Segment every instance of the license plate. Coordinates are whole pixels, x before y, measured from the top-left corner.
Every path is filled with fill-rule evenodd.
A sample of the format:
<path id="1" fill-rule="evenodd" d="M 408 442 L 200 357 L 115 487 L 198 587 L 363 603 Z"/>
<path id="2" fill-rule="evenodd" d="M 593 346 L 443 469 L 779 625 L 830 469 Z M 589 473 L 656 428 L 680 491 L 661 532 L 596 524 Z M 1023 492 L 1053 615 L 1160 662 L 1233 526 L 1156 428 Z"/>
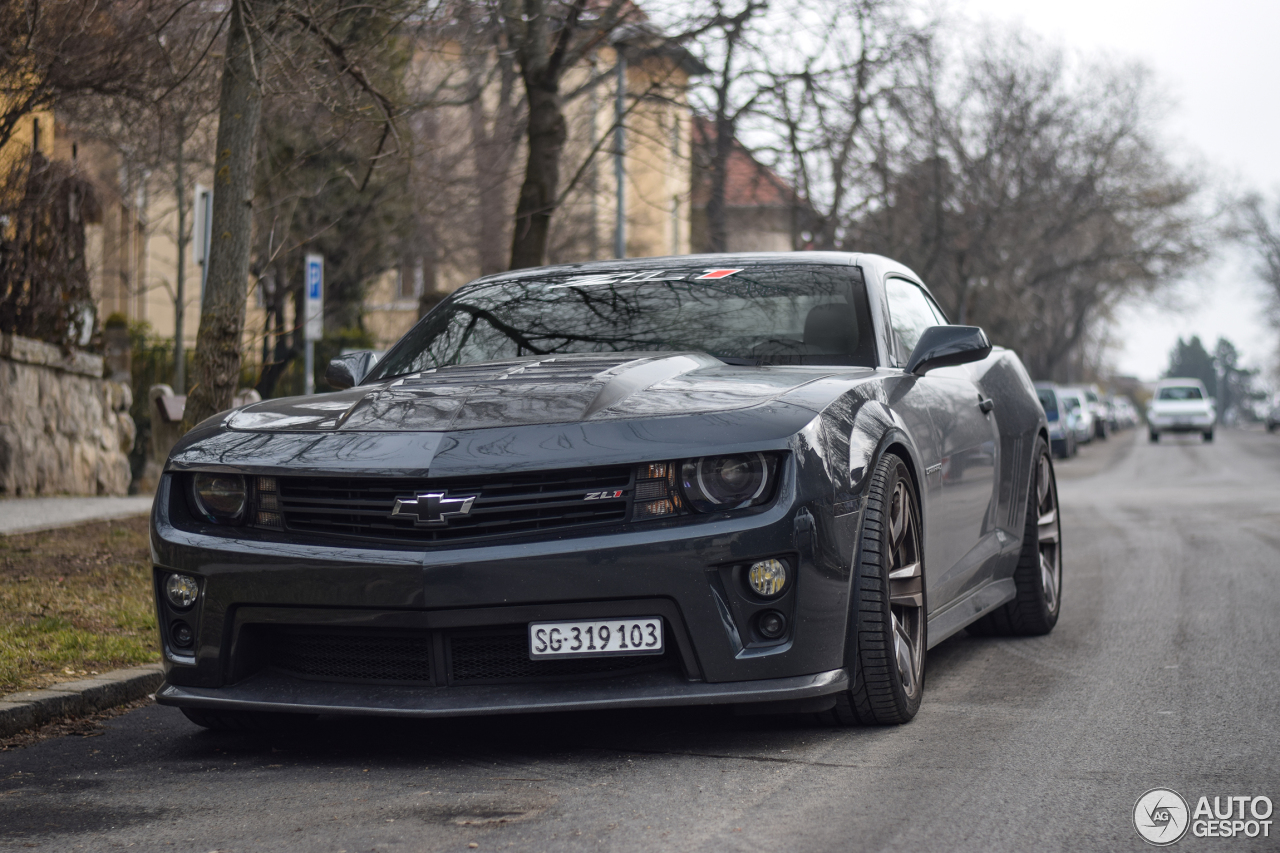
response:
<path id="1" fill-rule="evenodd" d="M 631 618 L 585 621 L 538 622 L 529 624 L 530 659 L 594 657 L 622 655 L 658 655 L 663 653 L 663 623 L 660 617 Z"/>

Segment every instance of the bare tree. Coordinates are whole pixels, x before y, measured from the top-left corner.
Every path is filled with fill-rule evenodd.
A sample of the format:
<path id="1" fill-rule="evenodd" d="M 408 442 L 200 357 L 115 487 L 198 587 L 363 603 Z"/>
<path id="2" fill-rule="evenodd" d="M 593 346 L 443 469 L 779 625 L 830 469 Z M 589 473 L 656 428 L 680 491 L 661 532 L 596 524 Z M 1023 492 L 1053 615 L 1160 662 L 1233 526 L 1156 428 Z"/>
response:
<path id="1" fill-rule="evenodd" d="M 211 228 L 212 234 L 197 342 L 196 379 L 185 408 L 184 429 L 188 428 L 228 407 L 240 381 L 241 352 L 250 261 L 255 157 L 263 95 L 261 70 L 266 58 L 264 30 L 273 26 L 281 10 L 279 0 L 232 0 L 227 34 L 219 106 Z"/>
<path id="2" fill-rule="evenodd" d="M 526 169 L 516 208 L 510 267 L 516 269 L 541 265 L 545 260 L 552 216 L 561 198 L 560 177 L 561 156 L 568 136 L 560 88 L 565 71 L 579 62 L 584 55 L 607 42 L 610 34 L 620 25 L 636 15 L 635 7 L 624 0 L 612 0 L 602 9 L 588 11 L 588 0 L 500 0 L 500 10 L 508 48 L 514 55 L 524 86 L 527 109 L 526 141 L 527 151 Z"/>
<path id="3" fill-rule="evenodd" d="M 377 65 L 396 44 L 396 34 L 410 16 L 426 14 L 427 4 L 387 0 L 232 0 L 227 32 L 216 147 L 212 233 L 196 358 L 197 381 L 189 396 L 184 424 L 187 428 L 229 406 L 239 381 L 248 281 L 251 269 L 256 154 L 264 97 L 272 91 L 317 101 L 330 111 L 370 114 L 380 130 L 355 185 L 365 187 L 380 160 L 399 151 L 399 106 L 384 90 Z"/>
<path id="4" fill-rule="evenodd" d="M 716 0 L 702 22 L 688 28 L 701 36 L 697 46 L 701 61 L 712 71 L 702 79 L 696 94 L 699 109 L 710 117 L 710 138 L 703 140 L 703 149 L 710 153 L 700 165 L 708 175 L 709 193 L 706 208 L 708 245 L 711 252 L 722 252 L 727 250 L 728 231 L 726 198 L 728 165 L 735 145 L 740 120 L 754 109 L 772 85 L 764 69 L 765 61 L 760 52 L 764 45 L 765 35 L 758 27 L 769 7 L 768 0 L 742 0 L 741 4 Z"/>
<path id="5" fill-rule="evenodd" d="M 10 141 L 20 121 L 33 113 L 50 109 L 67 97 L 90 95 L 120 95 L 146 92 L 151 82 L 153 69 L 145 46 L 170 23 L 174 14 L 185 4 L 180 0 L 123 0 L 107 4 L 95 0 L 3 0 L 0 4 L 0 149 Z"/>
<path id="6" fill-rule="evenodd" d="M 992 36 L 959 59 L 965 70 L 958 86 L 944 84 L 946 64 L 930 56 L 913 91 L 903 94 L 899 110 L 881 124 L 876 168 L 882 178 L 870 210 L 853 227 L 858 241 L 899 257 L 921 272 L 956 321 L 985 325 L 995 341 L 1018 349 L 1034 375 L 1049 378 L 1078 378 L 1079 350 L 1091 330 L 1119 301 L 1150 293 L 1184 273 L 1207 255 L 1208 223 L 1198 204 L 1199 179 L 1168 162 L 1155 135 L 1149 75 L 1141 67 L 1084 64 L 1075 69 L 1059 54 L 1017 33 L 1002 39 Z"/>
<path id="7" fill-rule="evenodd" d="M 213 117 L 217 101 L 217 68 L 212 56 L 219 51 L 227 15 L 223 9 L 193 1 L 175 10 L 163 31 L 155 32 L 134 47 L 151 72 L 149 78 L 120 95 L 81 94 L 65 97 L 58 106 L 60 120 L 67 122 L 75 138 L 101 140 L 120 153 L 130 169 L 162 183 L 173 200 L 177 223 L 170 236 L 176 246 L 176 266 L 172 280 L 161 276 L 159 283 L 173 300 L 175 325 L 173 386 L 179 394 L 186 392 L 184 320 L 189 297 L 186 291 L 187 259 L 192 237 L 190 210 L 197 174 L 211 168 Z"/>
<path id="8" fill-rule="evenodd" d="M 1241 207 L 1244 223 L 1242 231 L 1244 238 L 1253 248 L 1258 259 L 1257 274 L 1271 290 L 1273 323 L 1280 328 L 1280 202 L 1274 201 L 1269 202 L 1257 194 L 1250 194 L 1244 201 Z"/>
<path id="9" fill-rule="evenodd" d="M 756 110 L 767 120 L 768 151 L 780 172 L 790 178 L 799 196 L 810 206 L 810 245 L 817 250 L 849 249 L 846 228 L 865 206 L 874 177 L 875 146 L 874 110 L 890 110 L 904 87 L 910 86 L 909 71 L 930 50 L 934 24 L 913 22 L 907 5 L 897 0 L 854 0 L 848 3 L 798 4 L 789 18 L 795 19 L 792 39 L 810 49 L 792 50 L 769 64 L 767 93 Z"/>

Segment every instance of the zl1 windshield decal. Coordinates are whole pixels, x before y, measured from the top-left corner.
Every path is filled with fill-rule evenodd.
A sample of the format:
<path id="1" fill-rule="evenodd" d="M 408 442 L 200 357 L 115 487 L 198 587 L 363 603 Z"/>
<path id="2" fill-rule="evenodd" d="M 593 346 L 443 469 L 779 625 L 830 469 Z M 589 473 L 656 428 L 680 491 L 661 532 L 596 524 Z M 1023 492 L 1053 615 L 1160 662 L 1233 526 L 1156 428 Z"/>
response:
<path id="1" fill-rule="evenodd" d="M 742 272 L 746 268 L 726 269 L 713 269 L 703 269 L 701 275 L 693 275 L 693 271 L 673 271 L 665 270 L 647 271 L 630 274 L 602 274 L 577 277 L 547 286 L 547 289 L 575 288 L 624 284 L 634 284 L 670 282 L 718 280 Z"/>

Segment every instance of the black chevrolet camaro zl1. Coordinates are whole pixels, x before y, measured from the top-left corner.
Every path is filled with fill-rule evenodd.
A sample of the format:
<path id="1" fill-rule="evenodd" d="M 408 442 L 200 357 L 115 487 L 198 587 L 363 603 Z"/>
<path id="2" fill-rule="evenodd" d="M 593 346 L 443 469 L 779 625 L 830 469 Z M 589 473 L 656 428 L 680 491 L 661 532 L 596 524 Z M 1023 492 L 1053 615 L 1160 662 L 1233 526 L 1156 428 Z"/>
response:
<path id="1" fill-rule="evenodd" d="M 318 714 L 439 716 L 719 703 L 772 712 L 816 712 L 836 723 L 903 723 L 916 715 L 924 688 L 926 650 L 963 629 L 983 634 L 1043 634 L 1054 628 L 1061 595 L 1060 521 L 1045 416 L 1022 363 L 974 327 L 951 325 L 915 274 L 886 258 L 864 254 L 794 253 L 670 257 L 537 268 L 480 279 L 446 298 L 379 360 L 364 352 L 334 360 L 326 374 L 337 393 L 265 401 L 213 417 L 184 436 L 170 456 L 154 502 L 151 538 L 166 680 L 155 696 L 202 726 L 219 729 L 269 728 Z"/>

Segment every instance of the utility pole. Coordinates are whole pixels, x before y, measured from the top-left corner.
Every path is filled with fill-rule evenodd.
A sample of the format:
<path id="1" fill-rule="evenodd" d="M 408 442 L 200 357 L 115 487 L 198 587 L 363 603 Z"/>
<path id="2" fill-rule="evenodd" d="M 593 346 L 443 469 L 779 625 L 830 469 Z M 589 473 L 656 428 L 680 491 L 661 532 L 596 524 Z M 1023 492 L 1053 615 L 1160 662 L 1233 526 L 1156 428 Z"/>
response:
<path id="1" fill-rule="evenodd" d="M 627 66 L 624 46 L 622 42 L 616 42 L 615 47 L 617 55 L 617 88 L 615 102 L 615 148 L 614 157 L 616 188 L 616 201 L 614 247 L 615 258 L 623 258 L 627 257 L 626 238 L 626 207 L 625 202 L 626 184 L 626 174 L 624 158 L 626 143 L 624 122 L 627 110 L 626 100 L 627 86 Z"/>
<path id="2" fill-rule="evenodd" d="M 182 116 L 177 116 L 175 168 L 175 189 L 177 205 L 177 254 L 175 302 L 174 361 L 173 380 L 174 394 L 185 395 L 185 355 L 184 336 L 185 302 L 186 252 L 189 241 L 186 233 L 185 182 L 183 155 L 185 128 Z"/>

